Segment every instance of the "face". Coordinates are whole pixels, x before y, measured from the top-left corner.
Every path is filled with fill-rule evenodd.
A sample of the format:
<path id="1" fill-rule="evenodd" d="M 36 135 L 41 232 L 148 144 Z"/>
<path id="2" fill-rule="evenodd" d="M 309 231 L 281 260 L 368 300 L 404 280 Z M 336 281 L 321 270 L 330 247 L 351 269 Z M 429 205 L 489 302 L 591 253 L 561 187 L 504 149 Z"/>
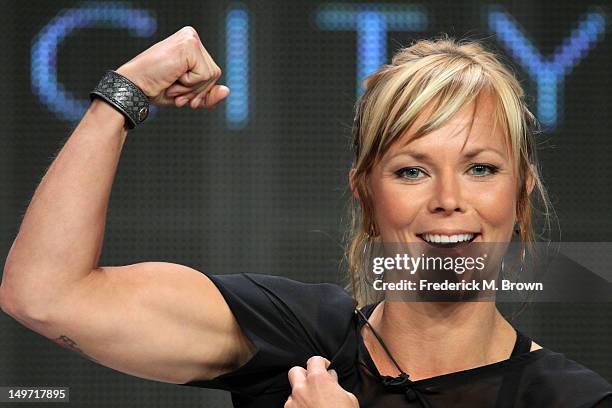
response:
<path id="1" fill-rule="evenodd" d="M 384 242 L 420 242 L 426 241 L 448 242 L 467 240 L 475 242 L 507 242 L 511 239 L 516 216 L 517 185 L 518 177 L 513 165 L 512 153 L 500 125 L 493 129 L 494 101 L 488 95 L 479 96 L 478 105 L 471 104 L 465 107 L 440 128 L 416 140 L 411 140 L 411 131 L 418 128 L 425 118 L 426 112 L 417 119 L 417 123 L 403 134 L 372 170 L 370 180 L 373 197 L 376 227 Z M 532 189 L 532 181 L 528 179 L 528 191 Z"/>

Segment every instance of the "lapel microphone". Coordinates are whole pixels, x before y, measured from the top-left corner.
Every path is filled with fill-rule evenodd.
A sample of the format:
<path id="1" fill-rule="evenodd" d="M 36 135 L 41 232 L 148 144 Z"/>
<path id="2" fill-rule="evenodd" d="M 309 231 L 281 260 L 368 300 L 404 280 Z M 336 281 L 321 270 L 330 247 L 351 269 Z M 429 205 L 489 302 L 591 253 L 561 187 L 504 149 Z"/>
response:
<path id="1" fill-rule="evenodd" d="M 389 376 L 381 376 L 381 381 L 384 388 L 394 393 L 404 393 L 405 397 L 408 402 L 413 402 L 418 400 L 423 407 L 430 408 L 431 406 L 427 400 L 420 394 L 420 390 L 416 389 L 413 381 L 409 379 L 409 375 L 402 370 L 386 346 L 382 339 L 370 324 L 366 316 L 357 307 L 354 312 L 362 318 L 364 322 L 370 329 L 388 356 L 400 372 L 399 376 L 395 377 Z M 436 393 L 434 391 L 426 389 L 422 392 L 431 393 Z"/>
<path id="2" fill-rule="evenodd" d="M 409 375 L 403 372 L 402 371 L 398 377 L 385 376 L 381 376 L 382 384 L 385 388 L 394 393 L 404 393 L 406 398 L 408 402 L 413 402 L 420 399 L 413 387 L 413 382 L 409 379 Z"/>

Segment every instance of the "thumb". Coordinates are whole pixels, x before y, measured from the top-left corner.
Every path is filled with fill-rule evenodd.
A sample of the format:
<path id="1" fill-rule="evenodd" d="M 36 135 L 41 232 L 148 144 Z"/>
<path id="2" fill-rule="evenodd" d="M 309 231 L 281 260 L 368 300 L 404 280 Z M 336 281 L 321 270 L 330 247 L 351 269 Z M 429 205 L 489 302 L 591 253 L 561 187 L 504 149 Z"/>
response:
<path id="1" fill-rule="evenodd" d="M 337 372 L 333 369 L 329 370 L 328 369 L 328 373 L 331 375 L 335 382 L 338 382 L 338 377 Z"/>
<path id="2" fill-rule="evenodd" d="M 206 95 L 203 99 L 201 103 L 201 107 L 206 108 L 210 108 L 215 107 L 216 104 L 222 100 L 228 97 L 230 90 L 227 86 L 221 85 L 215 85 Z"/>

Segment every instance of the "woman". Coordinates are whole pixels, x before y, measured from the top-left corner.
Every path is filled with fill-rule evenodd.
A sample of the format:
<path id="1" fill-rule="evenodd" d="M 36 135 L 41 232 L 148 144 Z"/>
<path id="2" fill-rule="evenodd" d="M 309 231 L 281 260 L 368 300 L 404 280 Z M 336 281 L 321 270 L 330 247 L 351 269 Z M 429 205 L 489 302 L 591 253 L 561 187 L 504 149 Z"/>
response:
<path id="1" fill-rule="evenodd" d="M 124 266 L 98 266 L 109 196 L 127 130 L 146 117 L 146 105 L 135 112 L 114 97 L 129 98 L 142 92 L 156 104 L 211 108 L 228 95 L 228 88 L 215 84 L 221 73 L 192 27 L 186 27 L 121 66 L 110 80 L 96 88 L 97 96 L 40 183 L 29 206 L 6 262 L 0 294 L 2 309 L 28 327 L 101 364 L 135 376 L 184 385 L 230 390 L 235 406 L 254 407 L 295 406 L 593 406 L 612 393 L 610 385 L 599 376 L 556 353 L 541 348 L 516 332 L 489 302 L 439 304 L 377 301 L 360 282 L 366 277 L 358 266 L 364 246 L 373 241 L 416 242 L 437 235 L 468 233 L 478 242 L 508 242 L 515 219 L 521 226 L 521 239 L 526 243 L 531 234 L 529 194 L 534 187 L 544 196 L 525 123 L 529 118 L 518 84 L 492 56 L 475 45 L 458 47 L 451 42 L 421 42 L 395 56 L 393 64 L 370 77 L 356 117 L 355 163 L 349 181 L 363 211 L 349 253 L 355 300 L 336 284 L 305 284 L 282 277 L 259 274 L 214 275 L 173 263 L 148 262 Z"/>
<path id="2" fill-rule="evenodd" d="M 513 231 L 526 251 L 533 242 L 532 213 L 534 187 L 548 214 L 550 205 L 538 172 L 533 128 L 534 120 L 525 104 L 521 87 L 512 75 L 494 56 L 475 43 L 459 44 L 447 38 L 436 41 L 420 41 L 396 54 L 390 65 L 381 68 L 366 80 L 366 90 L 358 105 L 353 129 L 354 159 L 349 182 L 358 205 L 347 254 L 352 281 L 351 288 L 361 308 L 359 360 L 362 375 L 351 389 L 357 396 L 360 406 L 568 406 L 601 406 L 612 403 L 609 383 L 599 380 L 588 370 L 558 354 L 543 348 L 512 327 L 497 310 L 494 302 L 406 302 L 385 300 L 384 293 L 372 291 L 368 254 L 373 243 L 421 243 L 435 235 L 471 234 L 471 242 L 502 243 L 512 241 Z M 358 406 L 340 387 L 334 387 L 336 373 L 328 374 L 322 369 L 329 367 L 329 360 L 309 360 L 307 368 L 293 367 L 288 375 L 294 388 L 286 407 Z"/>

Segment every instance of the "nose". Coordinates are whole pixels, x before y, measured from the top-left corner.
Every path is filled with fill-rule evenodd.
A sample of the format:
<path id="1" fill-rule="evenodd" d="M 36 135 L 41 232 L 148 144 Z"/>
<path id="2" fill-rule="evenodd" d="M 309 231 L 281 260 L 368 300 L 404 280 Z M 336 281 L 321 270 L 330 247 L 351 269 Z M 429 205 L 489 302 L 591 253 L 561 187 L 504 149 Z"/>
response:
<path id="1" fill-rule="evenodd" d="M 461 185 L 460 181 L 454 176 L 450 174 L 445 175 L 441 175 L 435 180 L 431 197 L 428 204 L 429 211 L 433 213 L 442 213 L 450 215 L 454 212 L 465 212 L 465 205 L 462 198 Z"/>

